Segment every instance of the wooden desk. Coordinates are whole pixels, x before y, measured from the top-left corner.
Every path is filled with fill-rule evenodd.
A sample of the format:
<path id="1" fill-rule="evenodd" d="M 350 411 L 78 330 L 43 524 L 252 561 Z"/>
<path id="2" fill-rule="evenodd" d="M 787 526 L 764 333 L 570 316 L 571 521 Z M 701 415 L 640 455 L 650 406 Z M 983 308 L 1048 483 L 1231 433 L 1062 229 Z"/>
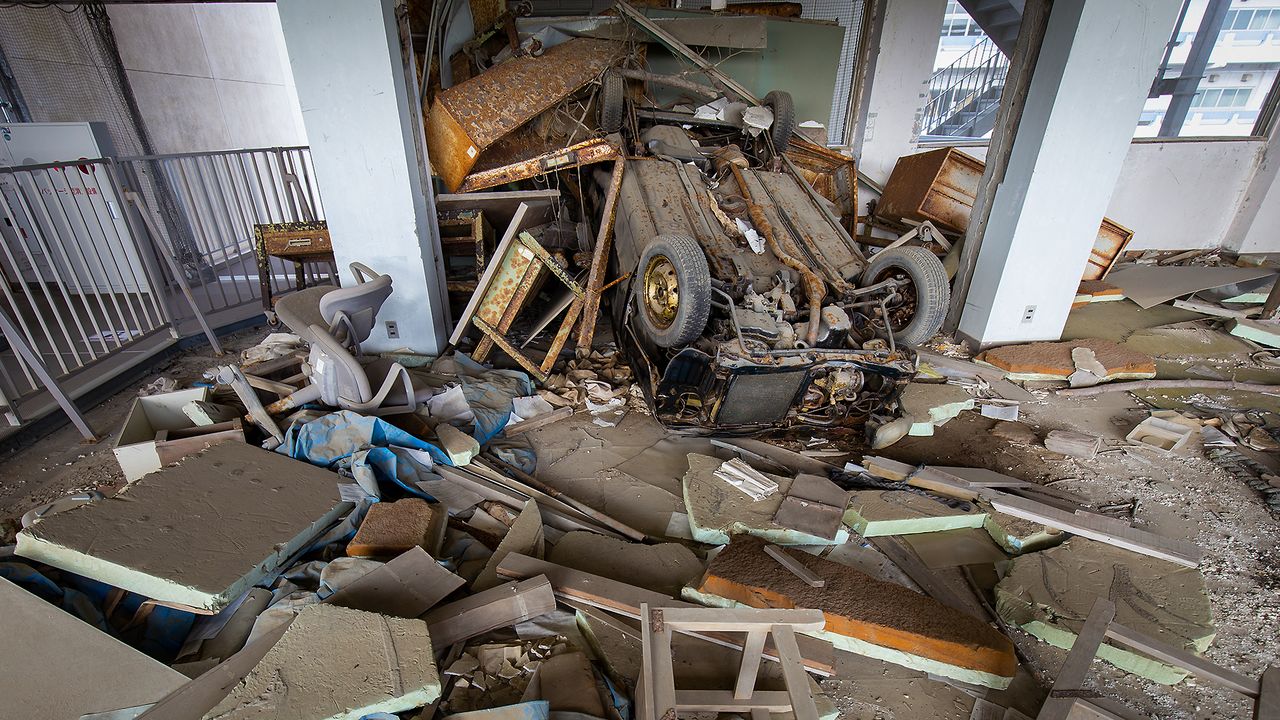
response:
<path id="1" fill-rule="evenodd" d="M 269 318 L 273 317 L 274 300 L 272 296 L 270 257 L 277 257 L 295 263 L 296 289 L 300 290 L 306 287 L 304 262 L 324 262 L 328 264 L 336 285 L 338 276 L 327 223 L 322 221 L 286 223 L 260 224 L 254 226 L 255 248 L 263 307 Z"/>

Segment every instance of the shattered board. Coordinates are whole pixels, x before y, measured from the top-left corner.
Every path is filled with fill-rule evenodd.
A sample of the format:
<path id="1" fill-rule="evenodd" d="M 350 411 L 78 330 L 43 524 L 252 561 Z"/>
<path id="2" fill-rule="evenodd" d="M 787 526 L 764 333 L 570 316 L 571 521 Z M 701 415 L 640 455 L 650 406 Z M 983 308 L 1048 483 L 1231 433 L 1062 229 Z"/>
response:
<path id="1" fill-rule="evenodd" d="M 996 586 L 997 612 L 1004 620 L 1057 647 L 1070 649 L 1096 598 L 1105 597 L 1117 605 L 1115 621 L 1163 643 L 1198 653 L 1205 651 L 1214 636 L 1210 606 L 1201 571 L 1127 551 L 1076 536 L 1055 548 L 1014 558 L 1007 576 Z M 1096 656 L 1126 671 L 1165 684 L 1174 684 L 1185 678 L 1188 672 L 1151 659 L 1125 647 L 1103 643 Z"/>
<path id="2" fill-rule="evenodd" d="M 151 598 L 215 613 L 277 567 L 353 507 L 340 499 L 337 474 L 243 443 L 221 443 L 170 468 L 146 476 L 115 496 L 48 517 L 18 533 L 17 554 Z"/>

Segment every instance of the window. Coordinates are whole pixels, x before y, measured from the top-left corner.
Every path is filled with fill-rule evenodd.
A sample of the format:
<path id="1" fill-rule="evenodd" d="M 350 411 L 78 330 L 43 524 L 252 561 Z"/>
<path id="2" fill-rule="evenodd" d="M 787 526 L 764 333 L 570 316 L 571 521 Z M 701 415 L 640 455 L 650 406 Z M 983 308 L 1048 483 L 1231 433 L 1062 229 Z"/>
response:
<path id="1" fill-rule="evenodd" d="M 1215 18 L 1208 3 L 1193 2 L 1173 35 L 1174 41 L 1153 83 L 1155 97 L 1148 98 L 1135 132 L 1135 137 L 1213 137 L 1246 136 L 1265 132 L 1265 128 L 1253 128 L 1260 110 L 1280 69 L 1280 3 L 1275 0 L 1233 0 L 1226 11 Z M 1196 66 L 1191 60 L 1193 47 L 1200 38 L 1212 39 L 1207 65 Z M 1192 82 L 1197 93 L 1188 100 L 1184 88 Z"/>
<path id="2" fill-rule="evenodd" d="M 1232 108 L 1243 107 L 1247 105 L 1251 92 L 1250 88 L 1216 88 L 1199 92 L 1191 105 L 1195 107 Z"/>

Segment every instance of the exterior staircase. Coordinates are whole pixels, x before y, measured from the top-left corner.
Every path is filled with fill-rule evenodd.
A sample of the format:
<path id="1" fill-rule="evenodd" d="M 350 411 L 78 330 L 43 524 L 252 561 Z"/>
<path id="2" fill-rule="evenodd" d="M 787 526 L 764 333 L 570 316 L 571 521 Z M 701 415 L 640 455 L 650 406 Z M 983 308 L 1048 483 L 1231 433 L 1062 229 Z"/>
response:
<path id="1" fill-rule="evenodd" d="M 983 30 L 1007 58 L 1012 56 L 1026 0 L 958 0 L 960 4 L 970 16 Z"/>
<path id="2" fill-rule="evenodd" d="M 936 136 L 981 138 L 992 129 L 1009 68 L 1008 59 L 991 37 L 983 39 L 953 63 L 935 72 L 930 81 L 930 99 L 922 114 L 921 131 L 922 136 Z"/>

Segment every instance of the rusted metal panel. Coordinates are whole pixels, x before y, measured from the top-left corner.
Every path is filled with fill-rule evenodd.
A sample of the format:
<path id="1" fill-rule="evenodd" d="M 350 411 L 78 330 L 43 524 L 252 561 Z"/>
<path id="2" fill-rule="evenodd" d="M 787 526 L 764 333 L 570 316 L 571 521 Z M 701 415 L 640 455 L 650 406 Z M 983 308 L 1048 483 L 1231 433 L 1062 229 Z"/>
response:
<path id="1" fill-rule="evenodd" d="M 597 236 L 593 251 L 592 260 L 588 276 L 583 311 L 583 319 L 576 342 L 578 347 L 589 349 L 593 343 L 594 334 L 612 243 L 618 202 L 625 170 L 625 160 L 620 158 L 615 161 Z"/>
<path id="2" fill-rule="evenodd" d="M 953 148 L 943 148 L 938 150 L 901 157 L 897 162 L 877 206 L 876 216 L 892 220 L 931 221 L 943 228 L 962 233 L 968 225 L 970 214 L 984 167 L 981 161 Z"/>
<path id="3" fill-rule="evenodd" d="M 457 190 L 483 150 L 592 81 L 626 54 L 625 44 L 588 38 L 577 38 L 553 47 L 541 56 L 515 58 L 439 93 L 428 112 L 427 140 L 432 163 L 451 192 Z"/>
<path id="4" fill-rule="evenodd" d="M 498 263 L 498 268 L 488 285 L 484 290 L 485 294 L 474 314 L 492 326 L 500 327 L 506 311 L 516 305 L 522 288 L 526 289 L 541 268 L 534 253 L 521 243 L 512 243 L 502 257 L 495 257 L 493 261 Z"/>
<path id="5" fill-rule="evenodd" d="M 858 211 L 856 165 L 853 158 L 798 137 L 792 137 L 785 155 L 800 169 L 803 176 L 820 195 L 829 200 L 838 208 L 842 221 L 850 232 L 855 231 Z"/>
<path id="6" fill-rule="evenodd" d="M 1101 280 L 1105 278 L 1126 248 L 1133 236 L 1133 231 L 1107 218 L 1104 218 L 1088 261 L 1082 280 Z"/>
<path id="7" fill-rule="evenodd" d="M 457 190 L 464 193 L 493 187 L 542 175 L 547 173 L 616 159 L 621 156 L 620 150 L 606 139 L 592 139 L 575 145 L 497 168 L 468 175 Z"/>
<path id="8" fill-rule="evenodd" d="M 839 292 L 851 291 L 849 280 L 856 278 L 866 266 L 860 255 L 843 234 L 826 219 L 810 197 L 793 177 L 788 174 L 756 171 L 749 171 L 750 176 L 766 190 L 765 198 L 758 200 L 780 218 L 782 228 L 793 236 L 797 244 L 811 260 L 811 265 Z"/>

